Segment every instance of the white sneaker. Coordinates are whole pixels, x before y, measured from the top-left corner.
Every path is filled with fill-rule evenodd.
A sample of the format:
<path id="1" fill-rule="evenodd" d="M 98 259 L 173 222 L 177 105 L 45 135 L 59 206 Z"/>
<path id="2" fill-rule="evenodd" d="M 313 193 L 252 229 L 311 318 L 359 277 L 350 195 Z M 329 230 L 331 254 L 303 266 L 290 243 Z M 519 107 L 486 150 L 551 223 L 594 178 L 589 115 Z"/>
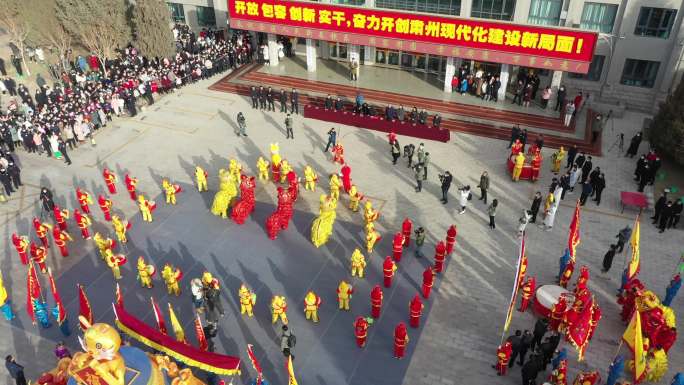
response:
<path id="1" fill-rule="evenodd" d="M 461 214 L 465 213 L 466 210 L 464 209 L 460 211 L 459 214 Z"/>

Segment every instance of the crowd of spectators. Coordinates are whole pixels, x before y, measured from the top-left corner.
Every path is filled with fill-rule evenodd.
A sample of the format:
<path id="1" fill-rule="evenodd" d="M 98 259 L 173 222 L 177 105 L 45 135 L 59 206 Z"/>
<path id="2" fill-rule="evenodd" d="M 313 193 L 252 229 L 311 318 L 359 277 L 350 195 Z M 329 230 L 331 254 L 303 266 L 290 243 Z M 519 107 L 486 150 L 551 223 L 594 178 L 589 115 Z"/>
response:
<path id="1" fill-rule="evenodd" d="M 51 87 L 40 75 L 36 80 L 36 89 L 33 95 L 25 84 L 18 84 L 2 70 L 3 93 L 9 95 L 9 102 L 0 108 L 0 176 L 4 165 L 10 162 L 16 163 L 12 153 L 21 148 L 30 153 L 37 153 L 71 162 L 66 151 L 92 139 L 93 132 L 106 125 L 113 117 L 123 115 L 136 116 L 139 104 L 154 104 L 154 94 L 164 94 L 182 86 L 252 61 L 251 37 L 245 31 L 235 31 L 228 41 L 206 31 L 197 35 L 183 25 L 176 25 L 173 30 L 178 52 L 171 58 L 149 58 L 141 55 L 136 48 L 130 45 L 118 51 L 118 56 L 103 64 L 97 56 L 77 56 L 70 64 L 69 71 L 63 71 Z"/>

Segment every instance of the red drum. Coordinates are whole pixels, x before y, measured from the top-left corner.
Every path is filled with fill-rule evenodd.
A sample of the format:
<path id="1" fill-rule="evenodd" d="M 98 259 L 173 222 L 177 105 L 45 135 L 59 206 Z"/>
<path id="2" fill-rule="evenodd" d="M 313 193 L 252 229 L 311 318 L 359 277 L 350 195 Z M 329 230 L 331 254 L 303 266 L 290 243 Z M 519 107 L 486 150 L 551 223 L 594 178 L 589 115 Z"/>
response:
<path id="1" fill-rule="evenodd" d="M 553 305 L 558 302 L 558 300 L 561 295 L 565 295 L 568 300 L 568 304 L 572 304 L 572 300 L 568 297 L 572 297 L 572 293 L 562 287 L 555 285 L 543 285 L 537 289 L 534 296 L 533 309 L 535 313 L 543 317 L 547 318 L 550 316 Z"/>

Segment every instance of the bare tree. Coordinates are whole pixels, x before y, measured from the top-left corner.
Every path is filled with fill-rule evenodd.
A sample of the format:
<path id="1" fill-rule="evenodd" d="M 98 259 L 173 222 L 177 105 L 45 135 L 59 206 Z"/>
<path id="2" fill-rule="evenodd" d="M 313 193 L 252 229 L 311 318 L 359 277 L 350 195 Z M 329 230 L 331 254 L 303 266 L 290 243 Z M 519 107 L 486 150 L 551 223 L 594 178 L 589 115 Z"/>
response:
<path id="1" fill-rule="evenodd" d="M 26 14 L 27 8 L 22 0 L 3 0 L 3 4 L 0 8 L 0 26 L 5 29 L 11 42 L 19 49 L 22 62 L 27 76 L 31 75 L 30 70 L 27 64 L 25 56 L 26 50 L 26 45 L 30 32 L 30 26 L 27 20 Z"/>
<path id="2" fill-rule="evenodd" d="M 161 0 L 137 0 L 132 10 L 132 20 L 135 28 L 135 45 L 143 54 L 149 57 L 170 58 L 175 54 L 175 45 L 171 25 L 170 11 L 165 1 Z"/>
<path id="3" fill-rule="evenodd" d="M 57 17 L 66 30 L 82 45 L 98 57 L 103 69 L 104 77 L 108 76 L 106 61 L 114 57 L 118 48 L 122 48 L 130 41 L 131 31 L 126 15 L 128 6 L 126 0 L 56 0 L 57 8 Z"/>
<path id="4" fill-rule="evenodd" d="M 29 35 L 29 40 L 33 45 L 48 47 L 59 55 L 59 60 L 63 68 L 67 68 L 69 60 L 69 53 L 72 46 L 72 36 L 62 24 L 55 16 L 57 9 L 56 0 L 22 0 L 26 5 L 27 13 L 26 18 L 31 27 Z"/>

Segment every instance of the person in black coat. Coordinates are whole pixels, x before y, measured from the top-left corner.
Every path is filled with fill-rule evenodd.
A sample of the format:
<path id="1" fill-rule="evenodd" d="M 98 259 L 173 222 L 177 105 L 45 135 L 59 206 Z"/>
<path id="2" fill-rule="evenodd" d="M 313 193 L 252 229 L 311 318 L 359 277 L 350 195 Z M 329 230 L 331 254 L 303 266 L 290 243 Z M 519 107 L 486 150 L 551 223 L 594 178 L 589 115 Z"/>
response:
<path id="1" fill-rule="evenodd" d="M 577 165 L 578 169 L 581 169 L 586 159 L 585 153 L 583 152 L 581 152 L 579 156 L 575 159 L 575 164 Z"/>
<path id="2" fill-rule="evenodd" d="M 6 361 L 5 366 L 10 375 L 15 381 L 16 385 L 26 385 L 27 383 L 24 373 L 24 367 L 16 362 L 15 358 L 11 355 L 6 356 Z"/>
<path id="3" fill-rule="evenodd" d="M 11 183 L 11 178 L 6 168 L 0 168 L 0 182 L 3 186 L 5 190 L 5 194 L 8 198 L 11 194 L 14 190 Z"/>
<path id="4" fill-rule="evenodd" d="M 577 146 L 575 143 L 573 146 L 568 149 L 567 158 L 566 168 L 570 169 L 574 162 L 578 152 Z"/>
<path id="5" fill-rule="evenodd" d="M 55 204 L 54 203 L 53 196 L 50 190 L 45 187 L 42 187 L 40 195 L 40 199 L 42 203 L 43 208 L 45 211 L 52 212 L 54 208 Z"/>
<path id="6" fill-rule="evenodd" d="M 580 198 L 580 205 L 584 206 L 586 203 L 586 201 L 591 194 L 593 190 L 592 184 L 588 183 L 584 183 L 582 186 L 582 192 Z"/>
<path id="7" fill-rule="evenodd" d="M 668 190 L 664 190 L 659 198 L 656 202 L 654 206 L 654 212 L 655 210 L 654 216 L 650 218 L 653 219 L 653 224 L 655 224 L 659 221 L 662 211 L 666 204 L 668 200 L 667 198 Z"/>
<path id="8" fill-rule="evenodd" d="M 13 161 L 9 161 L 7 170 L 13 185 L 14 185 L 14 188 L 18 190 L 20 185 L 22 187 L 20 171 L 21 173 L 21 171 L 17 164 Z"/>
<path id="9" fill-rule="evenodd" d="M 528 351 L 534 338 L 533 334 L 528 330 L 524 330 L 522 337 L 519 357 L 520 355 L 519 364 L 521 366 L 523 366 L 525 362 L 525 358 Z"/>
<path id="10" fill-rule="evenodd" d="M 645 165 L 641 168 L 640 173 L 638 177 L 639 183 L 638 192 L 643 192 L 645 187 L 648 182 L 648 179 L 651 173 L 650 166 L 647 164 L 643 164 Z"/>
<path id="11" fill-rule="evenodd" d="M 593 164 L 592 163 L 592 157 L 588 156 L 586 160 L 582 166 L 582 177 L 580 183 L 584 184 L 587 180 L 592 169 Z"/>
<path id="12" fill-rule="evenodd" d="M 667 227 L 667 225 L 671 218 L 673 213 L 673 203 L 670 199 L 661 211 L 660 215 L 659 228 L 659 233 L 663 233 Z"/>
<path id="13" fill-rule="evenodd" d="M 4 60 L 0 57 L 0 74 L 3 76 L 7 76 L 7 74 Z"/>
<path id="14" fill-rule="evenodd" d="M 291 109 L 291 113 L 295 113 L 299 114 L 299 109 L 298 102 L 299 94 L 298 92 L 294 87 L 290 93 Z"/>
<path id="15" fill-rule="evenodd" d="M 205 313 L 207 322 L 216 323 L 218 322 L 218 316 L 224 316 L 225 314 L 220 299 L 220 292 L 218 288 L 210 287 L 205 290 L 205 303 L 204 301 Z"/>
<path id="16" fill-rule="evenodd" d="M 281 89 L 279 96 L 280 108 L 280 112 L 287 113 L 287 94 L 285 90 L 283 89 Z"/>
<path id="17" fill-rule="evenodd" d="M 548 320 L 544 318 L 538 318 L 534 326 L 533 335 L 533 339 L 531 343 L 530 348 L 534 351 L 535 347 L 541 344 L 543 338 L 548 329 Z"/>
<path id="18" fill-rule="evenodd" d="M 521 347 L 522 343 L 522 333 L 520 330 L 516 330 L 514 335 L 509 336 L 506 341 L 511 343 L 512 351 L 509 361 L 508 366 L 510 369 L 514 366 L 516 358 L 517 358 L 520 352 Z"/>
<path id="19" fill-rule="evenodd" d="M 634 173 L 634 179 L 635 181 L 639 181 L 642 174 L 644 168 L 648 163 L 646 160 L 645 155 L 641 155 L 639 159 L 637 160 L 636 167 Z"/>
<path id="20" fill-rule="evenodd" d="M 682 212 L 683 208 L 682 197 L 673 204 L 672 213 L 672 214 L 669 221 L 668 220 L 667 228 L 676 228 L 677 225 L 681 217 Z"/>
<path id="21" fill-rule="evenodd" d="M 433 124 L 432 122 L 433 127 L 438 128 L 440 128 L 441 123 L 442 119 L 442 118 L 439 114 L 435 114 L 433 118 Z"/>
<path id="22" fill-rule="evenodd" d="M 16 96 L 17 94 L 16 86 L 16 82 L 11 78 L 10 77 L 6 77 L 3 81 L 4 84 L 8 91 L 10 96 Z"/>
<path id="23" fill-rule="evenodd" d="M 568 190 L 569 190 L 570 186 L 569 187 L 570 174 L 571 173 L 567 172 L 559 177 L 559 184 L 562 189 L 561 196 L 561 200 L 564 200 L 565 195 Z"/>
<path id="24" fill-rule="evenodd" d="M 453 178 L 450 172 L 446 171 L 444 174 L 440 174 L 439 177 L 441 184 L 442 197 L 441 202 L 444 204 L 448 203 L 448 191 L 451 185 Z"/>
<path id="25" fill-rule="evenodd" d="M 67 165 L 71 165 L 72 163 L 68 154 L 67 149 L 66 143 L 64 141 L 60 140 L 58 143 L 58 148 L 59 150 L 62 154 Z"/>
<path id="26" fill-rule="evenodd" d="M 511 130 L 510 142 L 509 143 L 508 148 L 511 148 L 516 139 L 518 139 L 520 134 L 520 130 L 519 125 L 515 125 L 517 126 L 513 126 Z"/>
<path id="27" fill-rule="evenodd" d="M 258 92 L 259 106 L 261 110 L 267 109 L 267 98 L 266 91 L 263 87 L 263 86 L 258 87 Z"/>
<path id="28" fill-rule="evenodd" d="M 275 97 L 274 92 L 270 86 L 269 86 L 266 92 L 266 97 L 268 105 L 268 110 L 271 111 L 275 111 L 275 104 L 274 99 Z"/>
<path id="29" fill-rule="evenodd" d="M 540 191 L 536 192 L 530 209 L 531 215 L 530 223 L 534 223 L 536 222 L 536 218 L 540 208 L 540 206 L 542 202 L 542 196 Z"/>
<path id="30" fill-rule="evenodd" d="M 594 190 L 592 193 L 592 197 L 594 196 L 595 190 L 595 183 L 597 180 L 600 174 L 601 174 L 600 167 L 597 166 L 590 172 L 589 177 L 589 183 L 593 184 Z"/>
<path id="31" fill-rule="evenodd" d="M 331 95 L 327 95 L 327 96 L 324 102 L 324 109 L 327 110 L 331 110 L 333 107 L 333 100 Z"/>
<path id="32" fill-rule="evenodd" d="M 602 172 L 597 178 L 596 182 L 595 182 L 593 187 L 595 195 L 594 201 L 595 201 L 597 206 L 600 205 L 601 201 L 601 196 L 602 192 L 605 188 L 606 187 L 605 176 Z"/>
<path id="33" fill-rule="evenodd" d="M 341 99 L 341 98 L 338 97 L 335 101 L 334 105 L 335 109 L 335 111 L 341 111 L 343 108 L 343 103 Z"/>
<path id="34" fill-rule="evenodd" d="M 642 134 L 643 133 L 639 132 L 631 139 L 630 144 L 626 153 L 626 156 L 631 158 L 635 156 L 637 154 L 639 146 L 642 140 Z"/>
<path id="35" fill-rule="evenodd" d="M 535 353 L 531 356 L 529 361 L 523 365 L 521 372 L 522 376 L 522 385 L 535 385 L 538 374 L 541 369 L 543 359 L 540 355 Z"/>

